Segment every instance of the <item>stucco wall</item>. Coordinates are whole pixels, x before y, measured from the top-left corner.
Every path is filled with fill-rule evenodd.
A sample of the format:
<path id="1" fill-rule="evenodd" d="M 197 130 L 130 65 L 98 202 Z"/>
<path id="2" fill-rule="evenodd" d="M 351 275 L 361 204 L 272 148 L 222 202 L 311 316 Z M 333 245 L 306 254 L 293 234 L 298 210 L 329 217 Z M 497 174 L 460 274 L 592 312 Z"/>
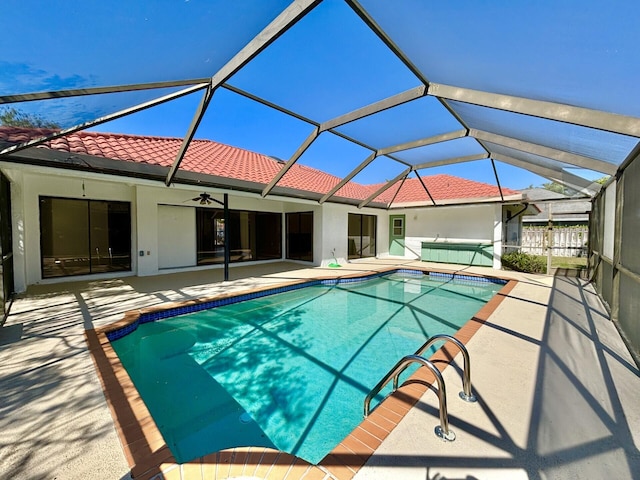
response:
<path id="1" fill-rule="evenodd" d="M 135 211 L 135 189 L 127 183 L 105 181 L 104 176 L 92 175 L 80 176 L 71 171 L 61 176 L 55 169 L 39 168 L 22 169 L 3 168 L 11 182 L 14 262 L 14 281 L 16 292 L 24 291 L 27 285 L 40 283 L 42 279 L 40 261 L 41 255 L 39 218 L 39 197 L 44 196 L 122 201 L 131 202 L 132 211 Z M 132 241 L 136 237 L 137 229 L 135 219 L 132 219 Z M 135 258 L 132 258 L 132 267 L 135 271 Z M 55 279 L 50 282 L 63 281 L 66 279 Z"/>
<path id="2" fill-rule="evenodd" d="M 160 182 L 130 179 L 123 177 L 4 163 L 0 166 L 11 181 L 15 282 L 16 292 L 24 291 L 28 285 L 68 281 L 70 277 L 42 280 L 40 261 L 39 196 L 46 196 L 130 202 L 132 219 L 132 271 L 81 277 L 98 278 L 132 275 L 146 276 L 188 269 L 222 268 L 219 266 L 195 266 L 192 257 L 186 260 L 184 249 L 171 253 L 172 238 L 164 238 L 163 258 L 160 262 L 160 240 L 164 235 L 171 237 L 176 232 L 167 231 L 159 219 L 159 206 L 171 206 L 191 209 L 200 205 L 191 200 L 202 192 L 201 188 L 185 186 L 166 187 Z M 277 212 L 312 211 L 314 215 L 314 265 L 329 264 L 336 260 L 342 264 L 346 263 L 348 254 L 348 213 L 371 215 L 377 216 L 376 256 L 387 256 L 389 251 L 389 214 L 402 213 L 406 217 L 405 258 L 420 258 L 421 241 L 450 241 L 493 242 L 496 252 L 500 252 L 502 221 L 501 205 L 488 205 L 410 209 L 390 212 L 378 209 L 359 209 L 354 206 L 326 203 L 321 205 L 309 200 L 293 200 L 275 197 L 265 199 L 256 194 L 228 192 L 230 209 Z M 207 188 L 207 193 L 222 201 L 224 191 Z M 285 224 L 283 216 L 283 259 L 285 255 Z M 500 267 L 499 258 L 494 258 L 494 266 Z M 187 242 L 195 243 L 190 236 Z"/>
<path id="3" fill-rule="evenodd" d="M 14 254 L 15 288 L 18 293 L 24 291 L 29 284 L 64 282 L 77 277 L 65 277 L 42 280 L 40 257 L 39 196 L 45 196 L 131 202 L 132 229 L 132 271 L 83 276 L 82 279 L 113 277 L 128 275 L 146 276 L 192 269 L 221 268 L 221 266 L 189 266 L 185 268 L 160 268 L 164 266 L 194 265 L 192 259 L 185 263 L 184 250 L 176 251 L 173 259 L 168 246 L 173 243 L 169 237 L 164 239 L 164 259 L 160 262 L 160 239 L 164 235 L 170 237 L 176 233 L 163 229 L 159 217 L 159 206 L 171 206 L 191 209 L 200 205 L 191 200 L 204 190 L 195 187 L 181 186 L 166 187 L 160 182 L 129 179 L 122 177 L 6 163 L 1 163 L 0 167 L 11 181 Z M 281 212 L 310 211 L 314 213 L 314 266 L 333 261 L 333 249 L 338 260 L 345 263 L 347 255 L 347 221 L 349 213 L 369 214 L 378 215 L 377 251 L 384 254 L 388 249 L 388 216 L 387 211 L 327 203 L 320 205 L 310 200 L 291 200 L 277 197 L 265 199 L 258 195 L 240 192 L 229 192 L 229 208 L 257 211 Z M 224 191 L 207 188 L 207 192 L 222 201 Z M 285 224 L 283 216 L 283 258 L 285 254 Z"/>
<path id="4" fill-rule="evenodd" d="M 502 205 L 492 204 L 490 205 L 480 205 L 453 207 L 441 207 L 422 209 L 410 209 L 394 211 L 390 214 L 405 214 L 405 258 L 420 259 L 422 242 L 460 242 L 493 243 L 494 247 L 494 268 L 500 268 L 499 253 L 501 249 L 502 223 Z M 386 251 L 388 251 L 388 225 L 386 229 L 387 245 Z M 379 226 L 379 232 L 383 231 Z"/>
<path id="5" fill-rule="evenodd" d="M 353 206 L 326 203 L 322 205 L 322 226 L 321 230 L 322 240 L 322 245 L 321 258 L 324 265 L 334 262 L 334 248 L 335 250 L 335 259 L 338 263 L 343 264 L 347 262 L 348 252 L 348 215 L 351 213 L 355 214 L 372 215 L 377 217 L 376 240 L 376 248 L 377 256 L 384 256 L 388 251 L 388 212 L 385 210 L 363 208 L 359 209 Z"/>

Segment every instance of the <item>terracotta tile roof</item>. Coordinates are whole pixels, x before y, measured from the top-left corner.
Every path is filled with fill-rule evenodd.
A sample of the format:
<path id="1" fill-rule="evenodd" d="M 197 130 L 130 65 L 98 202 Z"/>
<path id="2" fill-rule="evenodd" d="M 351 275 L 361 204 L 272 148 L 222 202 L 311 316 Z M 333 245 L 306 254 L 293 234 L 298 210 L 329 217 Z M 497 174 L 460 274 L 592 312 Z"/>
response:
<path id="1" fill-rule="evenodd" d="M 445 174 L 439 174 L 430 176 L 420 176 L 432 197 L 436 200 L 454 200 L 488 198 L 499 197 L 500 193 L 497 186 Z M 429 196 L 418 178 L 408 178 L 402 185 L 400 191 L 395 198 L 394 203 L 423 202 L 430 202 Z M 397 192 L 401 182 L 382 193 L 375 199 L 384 202 L 389 202 Z M 518 191 L 503 187 L 502 191 L 504 196 L 520 194 Z M 377 184 L 372 186 L 372 193 L 385 184 Z"/>
<path id="2" fill-rule="evenodd" d="M 77 154 L 83 154 L 111 159 L 170 167 L 182 143 L 182 138 L 175 138 L 81 131 L 45 142 L 40 147 Z M 187 171 L 243 180 L 267 185 L 285 163 L 268 156 L 209 140 L 192 140 L 180 168 Z M 499 196 L 497 187 L 448 175 L 422 176 L 432 196 L 437 200 L 494 197 Z M 340 178 L 310 167 L 295 163 L 279 182 L 279 186 L 323 194 L 327 192 L 339 182 Z M 8 127 L 0 127 L 0 141 L 7 143 L 17 143 L 51 133 L 51 130 Z M 418 179 L 414 178 L 405 181 L 400 192 L 393 203 L 418 202 L 431 202 Z M 363 185 L 353 182 L 349 182 L 337 192 L 337 196 L 360 200 L 366 199 L 383 185 Z M 394 185 L 375 200 L 389 203 L 397 189 Z M 504 195 L 519 193 L 512 190 L 503 188 Z"/>

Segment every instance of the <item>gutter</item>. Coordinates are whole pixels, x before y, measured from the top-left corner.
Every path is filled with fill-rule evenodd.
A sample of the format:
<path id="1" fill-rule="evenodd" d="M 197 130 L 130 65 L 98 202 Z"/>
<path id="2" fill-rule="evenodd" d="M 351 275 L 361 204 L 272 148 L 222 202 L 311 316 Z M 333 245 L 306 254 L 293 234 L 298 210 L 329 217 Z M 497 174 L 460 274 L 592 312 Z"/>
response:
<path id="1" fill-rule="evenodd" d="M 505 222 L 505 224 L 507 224 L 512 220 L 516 218 L 522 214 L 528 209 L 529 203 L 525 202 L 524 201 L 524 206 L 522 210 L 517 212 L 511 217 L 507 218 L 507 219 Z"/>

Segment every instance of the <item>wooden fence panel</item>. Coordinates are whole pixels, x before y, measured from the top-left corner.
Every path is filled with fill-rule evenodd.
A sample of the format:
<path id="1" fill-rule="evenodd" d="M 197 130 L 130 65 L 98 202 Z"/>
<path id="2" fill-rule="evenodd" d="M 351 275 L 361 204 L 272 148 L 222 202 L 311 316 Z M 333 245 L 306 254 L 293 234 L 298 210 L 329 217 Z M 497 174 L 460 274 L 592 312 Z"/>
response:
<path id="1" fill-rule="evenodd" d="M 586 254 L 586 248 L 588 237 L 588 226 L 582 226 L 578 227 L 553 227 L 553 235 L 552 252 L 553 256 L 566 257 L 571 257 L 582 256 Z M 523 227 L 522 234 L 522 251 L 526 253 L 537 255 L 547 255 L 545 250 L 547 230 L 547 226 L 538 226 L 534 227 Z"/>

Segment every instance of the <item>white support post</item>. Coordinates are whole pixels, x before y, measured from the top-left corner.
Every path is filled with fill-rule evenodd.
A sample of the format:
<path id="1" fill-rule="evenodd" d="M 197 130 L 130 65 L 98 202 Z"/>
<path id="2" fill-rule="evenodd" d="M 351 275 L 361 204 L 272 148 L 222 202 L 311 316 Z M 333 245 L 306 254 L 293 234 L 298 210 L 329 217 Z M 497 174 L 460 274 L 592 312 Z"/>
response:
<path id="1" fill-rule="evenodd" d="M 494 249 L 493 260 L 493 268 L 499 270 L 502 268 L 502 263 L 501 261 L 503 245 L 502 243 L 503 223 L 502 204 L 495 204 L 494 219 L 493 244 Z"/>

